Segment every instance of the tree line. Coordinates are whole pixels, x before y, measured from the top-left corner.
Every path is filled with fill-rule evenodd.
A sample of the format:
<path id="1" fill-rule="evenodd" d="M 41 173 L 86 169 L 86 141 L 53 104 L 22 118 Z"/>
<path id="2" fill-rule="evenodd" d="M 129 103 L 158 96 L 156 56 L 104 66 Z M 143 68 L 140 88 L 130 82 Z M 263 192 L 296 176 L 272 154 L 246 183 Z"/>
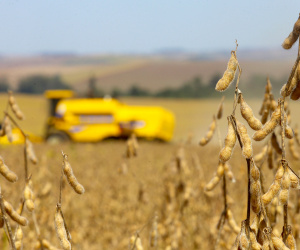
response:
<path id="1" fill-rule="evenodd" d="M 106 92 L 97 87 L 97 79 L 92 76 L 88 81 L 86 93 L 78 93 L 82 96 L 97 97 L 102 97 L 105 95 L 110 95 L 117 98 L 126 96 L 133 97 L 150 97 L 173 98 L 217 98 L 224 94 L 214 91 L 217 81 L 221 78 L 221 74 L 215 74 L 211 79 L 205 82 L 199 76 L 185 82 L 180 87 L 168 87 L 154 92 L 142 87 L 140 87 L 138 83 L 131 85 L 128 89 L 124 90 L 117 88 L 112 89 L 110 92 Z M 20 80 L 16 92 L 30 94 L 43 94 L 45 90 L 54 89 L 72 89 L 69 85 L 62 80 L 60 76 L 52 76 L 36 75 L 34 76 L 30 76 Z M 254 75 L 248 79 L 246 84 L 242 84 L 247 88 L 247 95 L 254 97 L 259 93 L 263 93 L 266 80 L 266 76 L 258 75 Z M 270 76 L 272 84 L 274 87 L 273 92 L 279 92 L 280 87 L 287 78 L 283 77 L 280 79 L 274 79 Z M 0 92 L 6 92 L 9 88 L 9 82 L 4 78 L 0 78 Z"/>

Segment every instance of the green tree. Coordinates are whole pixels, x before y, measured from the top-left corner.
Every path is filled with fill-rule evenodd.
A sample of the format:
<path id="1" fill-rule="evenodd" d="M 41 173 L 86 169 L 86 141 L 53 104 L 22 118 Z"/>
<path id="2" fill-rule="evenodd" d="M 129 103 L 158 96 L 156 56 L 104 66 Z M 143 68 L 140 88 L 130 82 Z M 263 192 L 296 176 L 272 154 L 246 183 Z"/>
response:
<path id="1" fill-rule="evenodd" d="M 37 75 L 33 76 L 30 76 L 21 80 L 18 87 L 18 92 L 24 93 L 41 94 L 45 91 L 49 89 L 70 89 L 70 87 L 61 80 L 60 76 L 54 76 L 50 77 L 42 75 Z"/>
<path id="2" fill-rule="evenodd" d="M 0 80 L 0 92 L 7 92 L 9 88 L 9 84 L 6 78 L 5 77 L 1 77 Z"/>
<path id="3" fill-rule="evenodd" d="M 149 96 L 150 94 L 148 90 L 138 87 L 135 83 L 134 85 L 132 85 L 129 89 L 127 93 L 128 96 Z"/>

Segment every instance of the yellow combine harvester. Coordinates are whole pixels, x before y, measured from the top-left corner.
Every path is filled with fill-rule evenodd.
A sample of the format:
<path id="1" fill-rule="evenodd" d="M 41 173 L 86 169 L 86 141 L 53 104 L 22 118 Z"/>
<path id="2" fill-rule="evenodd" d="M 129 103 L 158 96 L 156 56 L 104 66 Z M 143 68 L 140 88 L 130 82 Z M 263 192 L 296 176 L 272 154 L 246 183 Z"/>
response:
<path id="1" fill-rule="evenodd" d="M 50 90 L 45 92 L 45 96 L 50 102 L 50 116 L 47 123 L 46 141 L 59 141 L 70 140 L 76 142 L 93 142 L 100 141 L 107 138 L 116 138 L 127 137 L 133 133 L 138 137 L 153 140 L 155 139 L 165 141 L 169 141 L 172 139 L 175 121 L 174 116 L 170 111 L 160 107 L 132 106 L 124 104 L 113 98 L 73 98 L 73 92 L 69 90 Z"/>

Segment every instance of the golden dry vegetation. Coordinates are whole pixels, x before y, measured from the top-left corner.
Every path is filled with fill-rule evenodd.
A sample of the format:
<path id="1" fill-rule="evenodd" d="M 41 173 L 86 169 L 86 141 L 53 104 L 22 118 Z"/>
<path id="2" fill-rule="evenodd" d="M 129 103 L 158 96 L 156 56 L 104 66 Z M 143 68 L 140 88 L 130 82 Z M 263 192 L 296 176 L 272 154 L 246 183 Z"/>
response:
<path id="1" fill-rule="evenodd" d="M 106 141 L 93 144 L 77 144 L 67 143 L 59 145 L 48 145 L 44 143 L 33 144 L 39 161 L 37 165 L 29 164 L 29 174 L 32 174 L 32 188 L 35 195 L 35 212 L 42 237 L 58 248 L 60 244 L 55 232 L 54 217 L 58 200 L 61 171 L 63 159 L 61 151 L 68 154 L 69 161 L 78 180 L 85 188 L 86 192 L 82 195 L 76 194 L 65 180 L 62 195 L 62 209 L 71 235 L 73 249 L 133 249 L 129 242 L 140 238 L 143 249 L 212 249 L 217 235 L 216 226 L 223 209 L 223 199 L 221 182 L 212 192 L 204 192 L 205 186 L 214 175 L 218 165 L 219 143 L 216 134 L 205 148 L 198 146 L 198 142 L 205 134 L 219 105 L 219 100 L 182 100 L 144 99 L 125 99 L 126 104 L 157 105 L 165 107 L 173 111 L 177 119 L 174 140 L 170 143 L 140 141 L 136 157 L 126 158 L 126 141 Z M 229 163 L 236 180 L 235 184 L 228 182 L 229 207 L 238 226 L 246 217 L 247 191 L 247 166 L 240 149 L 237 145 Z M 1 188 L 3 195 L 16 209 L 19 205 L 25 185 L 24 172 L 23 145 L 1 145 L 1 155 L 8 166 L 18 175 L 19 179 L 16 183 L 9 183 L 1 176 Z M 47 113 L 47 102 L 42 96 L 17 96 L 17 101 L 27 119 L 19 123 L 23 129 L 41 136 Z M 29 219 L 29 226 L 23 227 L 24 241 L 24 249 L 34 249 L 37 239 L 31 213 L 24 209 L 23 215 Z M 220 249 L 231 246 L 234 242 L 237 233 L 225 225 L 220 242 Z M 218 121 L 222 142 L 227 132 L 226 116 L 230 114 L 232 109 L 232 101 L 225 100 L 223 120 Z M 267 188 L 271 183 L 274 173 L 264 164 L 261 168 Z M 291 190 L 290 195 L 290 212 L 293 216 L 297 203 L 296 190 Z M 261 104 L 259 100 L 247 100 L 256 116 Z M 157 224 L 156 238 L 157 242 L 152 248 L 150 240 L 155 220 Z M 8 242 L 2 229 L 1 238 L 1 249 L 9 249 Z M 299 163 L 293 159 L 288 151 L 287 157 L 295 171 L 299 170 Z M 282 213 L 274 231 L 281 233 L 282 225 Z M 263 144 L 254 142 L 254 154 L 260 152 Z M 0 100 L 4 110 L 7 100 L 7 95 L 2 95 Z M 297 113 L 297 104 L 291 103 L 291 113 Z M 300 122 L 298 116 L 293 116 L 293 125 Z M 11 222 L 14 233 L 17 223 Z M 296 217 L 290 216 L 292 224 Z M 242 119 L 238 113 L 238 119 Z"/>

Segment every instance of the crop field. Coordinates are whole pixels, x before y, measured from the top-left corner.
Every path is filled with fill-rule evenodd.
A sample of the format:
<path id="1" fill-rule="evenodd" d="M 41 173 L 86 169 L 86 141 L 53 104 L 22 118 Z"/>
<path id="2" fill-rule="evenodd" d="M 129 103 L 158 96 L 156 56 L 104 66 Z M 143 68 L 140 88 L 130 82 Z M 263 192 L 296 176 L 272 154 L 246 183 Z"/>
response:
<path id="1" fill-rule="evenodd" d="M 240 230 L 242 221 L 247 218 L 247 163 L 238 144 L 229 162 L 235 182 L 227 178 L 227 205 L 233 216 L 229 221 L 235 220 L 236 225 L 225 223 L 222 231 L 216 228 L 224 207 L 223 185 L 221 181 L 212 191 L 208 191 L 207 184 L 216 174 L 219 163 L 219 153 L 227 133 L 227 116 L 232 114 L 233 100 L 225 100 L 222 120 L 217 120 L 217 128 L 212 139 L 205 147 L 199 146 L 200 139 L 204 137 L 219 106 L 220 100 L 198 100 L 130 99 L 121 100 L 132 105 L 155 105 L 167 108 L 175 114 L 176 124 L 173 141 L 169 143 L 138 141 L 137 156 L 127 157 L 128 148 L 125 141 L 105 141 L 97 143 L 64 143 L 57 145 L 49 145 L 44 142 L 33 144 L 38 161 L 36 165 L 29 162 L 27 177 L 30 177 L 30 186 L 34 194 L 35 211 L 30 213 L 25 205 L 22 215 L 28 219 L 28 226 L 21 227 L 23 231 L 23 249 L 43 249 L 38 245 L 45 240 L 51 243 L 52 248 L 48 248 L 44 244 L 44 249 L 60 249 L 60 242 L 56 233 L 54 219 L 60 191 L 60 183 L 63 160 L 62 151 L 68 155 L 68 160 L 79 183 L 85 187 L 85 193 L 80 195 L 75 192 L 65 179 L 62 185 L 61 207 L 68 230 L 72 237 L 72 249 L 169 249 L 213 249 L 216 243 L 216 249 L 231 249 Z M 19 208 L 23 195 L 24 187 L 29 185 L 24 172 L 24 145 L 0 145 L 2 157 L 5 163 L 18 177 L 18 181 L 11 183 L 1 177 L 1 191 L 4 199 L 10 202 L 15 209 Z M 48 112 L 45 98 L 40 96 L 15 95 L 16 99 L 26 118 L 18 123 L 25 131 L 42 136 Z M 293 189 L 290 193 L 289 204 L 289 223 L 293 228 L 293 232 L 298 242 L 299 229 L 297 221 L 298 191 Z M 266 192 L 273 181 L 276 166 L 269 170 L 270 164 L 266 159 L 258 164 Z M 273 226 L 273 235 L 280 236 L 283 225 L 283 207 L 271 204 L 267 213 L 272 214 L 275 206 L 277 222 Z M 292 117 L 290 124 L 293 128 L 300 123 L 300 119 L 297 115 L 298 102 L 290 102 L 289 108 Z M 299 161 L 293 158 L 291 151 L 287 150 L 286 158 L 296 173 L 300 170 Z M 262 102 L 260 98 L 246 101 L 251 106 L 256 118 Z M 267 140 L 263 142 L 252 142 L 254 155 L 262 152 Z M 10 249 L 6 233 L 1 230 L 0 249 Z M 241 116 L 237 107 L 236 119 L 244 123 L 251 137 L 254 133 Z M 4 112 L 6 106 L 7 95 L 1 95 L 0 102 Z M 17 223 L 9 218 L 13 236 L 17 228 Z M 251 212 L 250 220 L 255 219 L 255 213 Z M 295 149 L 299 154 L 299 147 L 295 144 Z"/>

